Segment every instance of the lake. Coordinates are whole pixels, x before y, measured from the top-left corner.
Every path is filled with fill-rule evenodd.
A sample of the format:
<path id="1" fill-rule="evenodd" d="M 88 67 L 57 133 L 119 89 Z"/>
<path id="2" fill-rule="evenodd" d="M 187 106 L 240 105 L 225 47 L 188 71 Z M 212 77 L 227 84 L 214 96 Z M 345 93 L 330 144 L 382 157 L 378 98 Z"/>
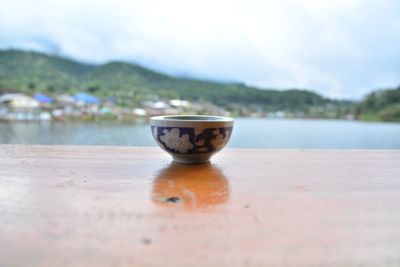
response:
<path id="1" fill-rule="evenodd" d="M 333 120 L 268 119 L 239 118 L 235 120 L 235 125 L 231 141 L 228 146 L 236 148 L 301 148 L 372 149 L 400 149 L 400 124 Z M 12 123 L 0 123 L 0 143 L 7 144 L 58 144 L 91 145 L 150 146 L 155 146 L 147 122 L 124 124 L 111 122 L 81 123 L 74 122 L 54 123 L 28 123 L 14 122 Z"/>

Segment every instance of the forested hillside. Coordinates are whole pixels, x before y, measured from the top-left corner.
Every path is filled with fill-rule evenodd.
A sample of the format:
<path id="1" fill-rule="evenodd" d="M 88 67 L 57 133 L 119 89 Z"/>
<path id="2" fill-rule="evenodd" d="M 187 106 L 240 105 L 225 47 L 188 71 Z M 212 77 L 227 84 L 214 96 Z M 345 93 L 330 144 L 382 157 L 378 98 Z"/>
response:
<path id="1" fill-rule="evenodd" d="M 381 90 L 375 91 L 366 96 L 364 100 L 358 104 L 356 110 L 358 118 L 362 120 L 381 121 L 395 121 L 400 122 L 400 87 L 393 89 Z"/>
<path id="2" fill-rule="evenodd" d="M 112 62 L 101 65 L 86 64 L 68 59 L 35 52 L 30 52 L 18 50 L 2 50 L 0 54 L 0 89 L 19 91 L 27 93 L 42 92 L 52 94 L 86 92 L 93 94 L 99 97 L 115 96 L 121 99 L 120 103 L 125 106 L 132 107 L 139 105 L 144 100 L 159 98 L 171 99 L 176 98 L 188 100 L 209 102 L 223 107 L 229 110 L 241 108 L 258 111 L 278 111 L 299 112 L 319 117 L 339 117 L 351 111 L 352 103 L 347 101 L 332 101 L 308 90 L 288 90 L 282 91 L 270 89 L 260 89 L 237 83 L 225 83 L 169 76 L 134 64 L 122 62 Z"/>

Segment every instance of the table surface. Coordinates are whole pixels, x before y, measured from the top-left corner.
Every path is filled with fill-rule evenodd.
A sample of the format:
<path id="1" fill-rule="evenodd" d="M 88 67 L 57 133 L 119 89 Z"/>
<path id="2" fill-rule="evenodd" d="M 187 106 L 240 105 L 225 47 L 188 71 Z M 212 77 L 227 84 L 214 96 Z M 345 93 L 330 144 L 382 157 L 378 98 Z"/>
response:
<path id="1" fill-rule="evenodd" d="M 168 156 L 158 148 L 116 147 L 0 145 L 0 267 L 38 266 L 217 266 L 400 266 L 400 151 L 358 150 L 288 150 L 226 149 L 214 157 L 211 164 L 197 165 L 174 165 Z"/>

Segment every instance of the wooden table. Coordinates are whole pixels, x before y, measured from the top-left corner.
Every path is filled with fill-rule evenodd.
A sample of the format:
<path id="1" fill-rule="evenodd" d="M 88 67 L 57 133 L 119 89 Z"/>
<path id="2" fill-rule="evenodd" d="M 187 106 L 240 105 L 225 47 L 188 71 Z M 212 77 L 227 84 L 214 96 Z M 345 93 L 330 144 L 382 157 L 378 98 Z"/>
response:
<path id="1" fill-rule="evenodd" d="M 1 145 L 0 150 L 0 267 L 93 266 L 280 266 L 400 266 L 400 151 L 298 150 L 268 150 L 226 149 L 214 158 L 212 164 L 189 166 L 171 164 L 169 156 L 157 148 Z"/>

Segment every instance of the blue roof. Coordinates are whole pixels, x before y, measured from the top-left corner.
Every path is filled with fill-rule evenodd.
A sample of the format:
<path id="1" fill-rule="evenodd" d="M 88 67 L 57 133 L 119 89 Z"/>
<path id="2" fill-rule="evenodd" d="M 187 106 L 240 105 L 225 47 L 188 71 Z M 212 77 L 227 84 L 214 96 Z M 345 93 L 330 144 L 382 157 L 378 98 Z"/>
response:
<path id="1" fill-rule="evenodd" d="M 43 103 L 52 103 L 53 101 L 53 99 L 51 97 L 41 93 L 36 93 L 34 96 L 34 97 L 38 102 Z"/>
<path id="2" fill-rule="evenodd" d="M 100 102 L 100 101 L 97 97 L 84 93 L 78 93 L 74 95 L 75 100 L 83 102 L 87 104 L 99 104 Z"/>

